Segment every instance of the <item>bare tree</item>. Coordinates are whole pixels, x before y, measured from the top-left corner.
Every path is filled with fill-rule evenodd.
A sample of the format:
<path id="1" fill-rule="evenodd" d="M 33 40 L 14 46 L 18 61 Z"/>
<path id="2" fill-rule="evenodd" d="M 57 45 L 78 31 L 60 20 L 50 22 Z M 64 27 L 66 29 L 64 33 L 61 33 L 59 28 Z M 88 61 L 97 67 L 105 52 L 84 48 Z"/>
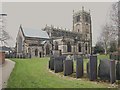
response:
<path id="1" fill-rule="evenodd" d="M 6 18 L 7 14 L 0 14 L 0 41 L 2 45 L 2 46 L 6 44 L 7 44 L 7 40 L 11 39 L 10 38 L 10 36 L 6 30 Z"/>
<path id="2" fill-rule="evenodd" d="M 106 55 L 108 53 L 108 49 L 111 37 L 110 30 L 110 29 L 109 25 L 105 24 L 107 25 L 103 26 L 102 31 L 100 38 L 100 42 L 101 41 L 103 45 L 101 45 L 105 48 L 104 49 Z"/>
<path id="3" fill-rule="evenodd" d="M 117 2 L 113 4 L 110 12 L 110 21 L 108 25 L 108 23 L 103 26 L 102 29 L 101 37 L 100 38 L 101 42 L 103 42 L 103 45 L 105 50 L 105 54 L 106 54 L 109 52 L 107 51 L 110 45 L 110 42 L 116 41 L 116 45 L 118 42 L 117 43 L 118 39 L 118 26 L 119 28 L 118 22 L 119 24 L 118 15 L 118 2 Z"/>
<path id="4" fill-rule="evenodd" d="M 0 38 L 0 40 L 2 45 L 7 44 L 7 40 L 11 39 L 10 38 L 9 34 L 4 30 L 0 30 L 1 31 L 0 35 L 1 33 Z"/>

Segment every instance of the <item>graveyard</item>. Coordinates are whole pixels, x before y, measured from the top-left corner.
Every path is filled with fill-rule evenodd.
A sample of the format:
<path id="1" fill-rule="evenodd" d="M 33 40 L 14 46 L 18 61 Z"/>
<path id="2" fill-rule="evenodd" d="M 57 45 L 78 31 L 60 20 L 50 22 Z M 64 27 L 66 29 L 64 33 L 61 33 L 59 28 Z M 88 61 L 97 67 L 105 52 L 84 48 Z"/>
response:
<path id="1" fill-rule="evenodd" d="M 11 74 L 7 84 L 7 88 L 18 88 L 16 87 L 23 88 L 116 88 L 117 86 L 118 81 L 115 82 L 117 83 L 112 84 L 111 85 L 109 81 L 104 81 L 100 80 L 90 81 L 89 78 L 87 78 L 85 74 L 86 74 L 86 68 L 87 62 L 90 60 L 86 59 L 83 59 L 84 73 L 84 77 L 80 78 L 76 78 L 75 74 L 76 70 L 76 61 L 72 62 L 74 63 L 73 74 L 70 75 L 70 73 L 56 72 L 58 71 L 54 72 L 54 71 L 49 69 L 49 62 L 50 58 L 48 57 L 44 57 L 46 58 L 41 58 L 23 59 L 11 58 L 11 60 L 15 62 L 15 67 Z M 100 55 L 96 58 L 98 58 L 97 63 L 101 62 L 99 61 L 100 59 L 109 58 L 109 55 Z M 64 66 L 67 68 L 68 68 L 68 66 Z M 57 65 L 56 68 L 58 68 Z M 79 74 L 78 77 L 80 76 Z M 67 61 L 66 63 L 68 63 Z M 80 64 L 79 62 L 78 64 Z M 78 70 L 80 70 L 79 68 Z M 62 71 L 61 69 L 60 71 Z M 65 73 L 65 77 L 64 75 Z"/>

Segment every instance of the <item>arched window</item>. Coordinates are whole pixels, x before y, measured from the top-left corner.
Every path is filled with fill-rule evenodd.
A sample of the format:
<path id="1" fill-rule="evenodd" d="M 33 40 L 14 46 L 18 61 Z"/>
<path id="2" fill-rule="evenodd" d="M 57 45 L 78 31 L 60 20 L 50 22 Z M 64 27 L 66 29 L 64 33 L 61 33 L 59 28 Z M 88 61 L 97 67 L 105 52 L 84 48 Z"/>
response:
<path id="1" fill-rule="evenodd" d="M 55 50 L 58 50 L 58 43 L 59 42 L 55 41 Z"/>
<path id="2" fill-rule="evenodd" d="M 38 56 L 38 49 L 35 49 L 35 56 Z"/>
<path id="3" fill-rule="evenodd" d="M 77 32 L 81 32 L 80 29 L 80 24 L 77 24 L 76 26 L 76 30 Z"/>
<path id="4" fill-rule="evenodd" d="M 30 54 L 31 53 L 31 49 L 29 47 L 28 49 L 28 53 Z"/>
<path id="5" fill-rule="evenodd" d="M 18 52 L 20 52 L 21 54 L 23 46 L 22 45 L 22 37 L 19 37 L 18 42 Z"/>
<path id="6" fill-rule="evenodd" d="M 81 52 L 81 42 L 80 44 L 79 42 L 78 47 L 79 52 Z"/>
<path id="7" fill-rule="evenodd" d="M 87 43 L 85 46 L 85 50 L 87 51 Z"/>
<path id="8" fill-rule="evenodd" d="M 69 41 L 67 44 L 67 52 L 71 52 L 71 45 Z"/>

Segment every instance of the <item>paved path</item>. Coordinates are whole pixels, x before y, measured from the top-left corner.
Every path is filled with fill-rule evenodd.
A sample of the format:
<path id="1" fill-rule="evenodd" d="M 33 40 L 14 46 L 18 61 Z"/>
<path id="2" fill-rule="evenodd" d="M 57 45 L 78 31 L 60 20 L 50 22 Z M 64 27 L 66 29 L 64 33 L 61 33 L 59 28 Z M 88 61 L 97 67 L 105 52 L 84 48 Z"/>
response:
<path id="1" fill-rule="evenodd" d="M 4 64 L 2 65 L 0 65 L 0 89 L 1 90 L 1 88 L 5 88 L 7 84 L 7 82 L 12 71 L 15 65 L 15 62 L 12 61 L 8 59 L 6 59 Z"/>

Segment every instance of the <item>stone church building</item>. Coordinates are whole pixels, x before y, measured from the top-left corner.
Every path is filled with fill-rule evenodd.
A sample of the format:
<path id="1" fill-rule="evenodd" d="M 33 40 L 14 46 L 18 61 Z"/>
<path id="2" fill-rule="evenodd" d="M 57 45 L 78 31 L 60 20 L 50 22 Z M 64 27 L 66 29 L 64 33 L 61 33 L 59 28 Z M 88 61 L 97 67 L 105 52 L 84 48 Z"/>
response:
<path id="1" fill-rule="evenodd" d="M 75 12 L 73 10 L 73 29 L 71 30 L 69 30 L 57 27 L 51 26 L 46 25 L 42 30 L 38 30 L 34 29 L 25 28 L 20 25 L 18 33 L 16 40 L 16 53 L 18 57 L 24 57 L 22 56 L 31 57 L 39 57 L 48 56 L 54 53 L 52 52 L 55 51 L 60 51 L 61 54 L 66 55 L 80 55 L 91 54 L 92 52 L 91 47 L 92 49 L 92 38 L 91 21 L 91 17 L 90 12 L 84 11 L 84 8 L 82 8 L 82 10 Z"/>

